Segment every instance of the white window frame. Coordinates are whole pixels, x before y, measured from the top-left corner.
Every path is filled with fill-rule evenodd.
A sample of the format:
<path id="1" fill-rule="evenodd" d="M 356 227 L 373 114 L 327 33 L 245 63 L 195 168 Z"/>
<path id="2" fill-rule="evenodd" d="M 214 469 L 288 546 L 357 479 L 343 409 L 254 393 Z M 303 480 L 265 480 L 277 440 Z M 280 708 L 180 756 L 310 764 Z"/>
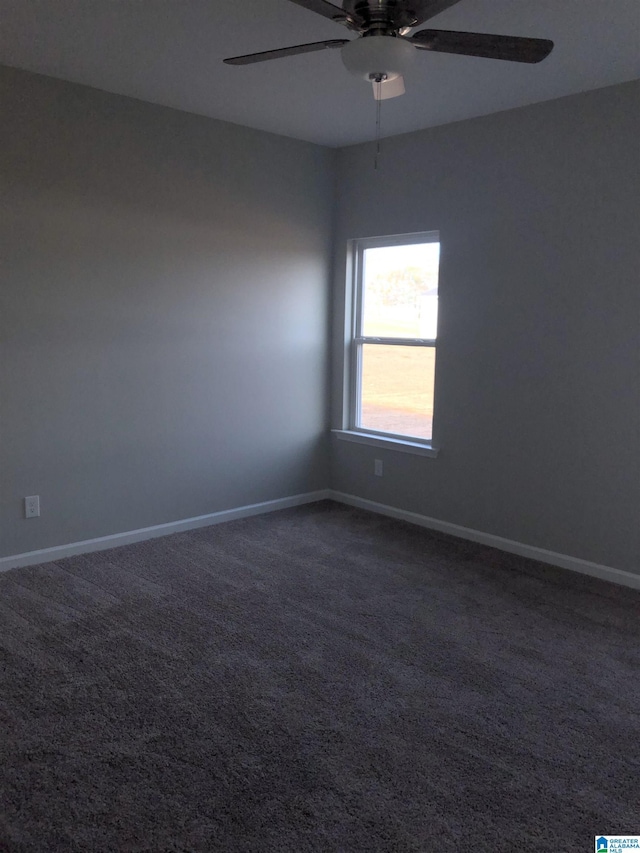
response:
<path id="1" fill-rule="evenodd" d="M 435 457 L 438 451 L 433 444 L 433 437 L 429 439 L 370 429 L 360 426 L 361 400 L 362 352 L 365 345 L 410 346 L 437 348 L 437 339 L 413 338 L 387 338 L 366 336 L 362 333 L 363 315 L 363 283 L 364 253 L 367 249 L 440 242 L 440 233 L 435 231 L 408 234 L 356 239 L 349 243 L 350 281 L 347 290 L 347 315 L 350 331 L 347 337 L 346 359 L 347 403 L 346 429 L 334 431 L 338 438 L 383 447 Z"/>

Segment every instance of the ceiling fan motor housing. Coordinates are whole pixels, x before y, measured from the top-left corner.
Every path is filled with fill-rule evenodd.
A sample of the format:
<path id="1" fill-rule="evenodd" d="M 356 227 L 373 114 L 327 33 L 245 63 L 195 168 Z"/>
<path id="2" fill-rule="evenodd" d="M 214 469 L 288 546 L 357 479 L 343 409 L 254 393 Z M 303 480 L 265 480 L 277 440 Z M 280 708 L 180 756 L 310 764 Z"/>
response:
<path id="1" fill-rule="evenodd" d="M 418 16 L 413 10 L 414 2 L 399 2 L 399 0 L 344 0 L 343 5 L 349 19 L 353 24 L 352 28 L 361 33 L 378 34 L 394 34 L 404 28 L 415 26 Z"/>
<path id="2" fill-rule="evenodd" d="M 401 38 L 387 35 L 364 36 L 349 42 L 342 49 L 342 60 L 348 71 L 357 76 L 369 80 L 392 80 L 404 75 L 414 57 L 415 47 L 410 43 Z"/>

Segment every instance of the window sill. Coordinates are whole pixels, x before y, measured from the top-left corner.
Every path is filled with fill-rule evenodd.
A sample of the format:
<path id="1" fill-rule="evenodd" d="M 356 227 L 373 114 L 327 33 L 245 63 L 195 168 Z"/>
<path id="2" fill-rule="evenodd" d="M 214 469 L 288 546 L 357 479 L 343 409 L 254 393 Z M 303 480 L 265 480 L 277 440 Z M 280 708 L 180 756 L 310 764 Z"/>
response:
<path id="1" fill-rule="evenodd" d="M 335 429 L 331 431 L 338 439 L 393 450 L 401 452 L 430 457 L 434 458 L 438 456 L 439 449 L 427 444 L 389 437 L 385 437 L 368 433 L 350 430 L 339 430 Z"/>

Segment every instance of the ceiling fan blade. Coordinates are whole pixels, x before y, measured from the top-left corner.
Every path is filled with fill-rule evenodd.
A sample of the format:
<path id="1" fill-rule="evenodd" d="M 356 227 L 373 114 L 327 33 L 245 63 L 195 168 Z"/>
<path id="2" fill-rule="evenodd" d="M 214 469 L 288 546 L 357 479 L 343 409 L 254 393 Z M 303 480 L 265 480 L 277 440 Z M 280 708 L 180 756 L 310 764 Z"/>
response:
<path id="1" fill-rule="evenodd" d="M 436 30 L 422 30 L 415 33 L 408 39 L 418 48 L 427 50 L 528 63 L 537 63 L 544 59 L 553 49 L 553 42 L 548 40 L 489 34 Z"/>
<path id="2" fill-rule="evenodd" d="M 299 45 L 295 46 L 228 58 L 223 60 L 225 64 L 234 65 L 244 65 L 256 63 L 264 61 L 313 52 L 325 49 L 329 49 L 341 47 L 349 41 L 349 39 L 343 39 L 339 40 L 329 40 L 318 42 Z"/>
<path id="3" fill-rule="evenodd" d="M 406 93 L 403 76 L 398 76 L 392 79 L 379 82 L 372 81 L 373 91 L 375 100 L 384 100 L 400 96 Z"/>
<path id="4" fill-rule="evenodd" d="M 339 23 L 349 23 L 349 16 L 340 6 L 336 6 L 326 0 L 289 0 L 292 2 L 309 10 Z"/>

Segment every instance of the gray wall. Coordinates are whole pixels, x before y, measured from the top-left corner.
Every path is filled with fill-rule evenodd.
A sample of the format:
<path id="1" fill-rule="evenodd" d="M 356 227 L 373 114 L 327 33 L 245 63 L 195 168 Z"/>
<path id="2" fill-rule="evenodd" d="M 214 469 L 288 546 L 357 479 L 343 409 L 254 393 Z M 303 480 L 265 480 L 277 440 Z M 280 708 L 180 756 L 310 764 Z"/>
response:
<path id="1" fill-rule="evenodd" d="M 1 149 L 0 160 L 0 556 L 133 529 L 327 487 L 328 302 L 334 153 L 325 149 L 10 69 L 0 70 Z M 22 519 L 22 497 L 39 493 L 43 512 L 39 520 Z"/>
<path id="2" fill-rule="evenodd" d="M 0 68 L 0 557 L 327 487 L 327 300 L 335 152 L 14 70 Z M 339 490 L 559 552 L 638 571 L 640 496 L 640 316 L 637 149 L 639 84 L 632 83 L 384 141 L 380 169 L 374 173 L 372 146 L 357 146 L 338 153 L 335 258 L 333 426 L 340 426 L 345 242 L 351 237 L 440 229 L 443 244 L 435 435 L 442 452 L 436 460 L 333 441 L 331 485 Z M 22 497 L 40 494 L 42 518 L 22 519 Z M 373 458 L 385 460 L 385 477 L 373 477 Z"/>
<path id="3" fill-rule="evenodd" d="M 640 84 L 635 82 L 383 141 L 380 169 L 374 172 L 372 145 L 342 149 L 339 158 L 340 209 L 337 223 L 333 427 L 342 426 L 341 395 L 345 243 L 348 238 L 439 229 L 442 243 L 440 347 L 437 356 L 435 440 L 442 452 L 436 460 L 332 440 L 332 486 L 338 490 L 561 553 L 632 571 L 640 571 L 640 261 L 638 143 L 640 136 Z M 373 477 L 373 457 L 384 458 L 384 478 Z"/>

